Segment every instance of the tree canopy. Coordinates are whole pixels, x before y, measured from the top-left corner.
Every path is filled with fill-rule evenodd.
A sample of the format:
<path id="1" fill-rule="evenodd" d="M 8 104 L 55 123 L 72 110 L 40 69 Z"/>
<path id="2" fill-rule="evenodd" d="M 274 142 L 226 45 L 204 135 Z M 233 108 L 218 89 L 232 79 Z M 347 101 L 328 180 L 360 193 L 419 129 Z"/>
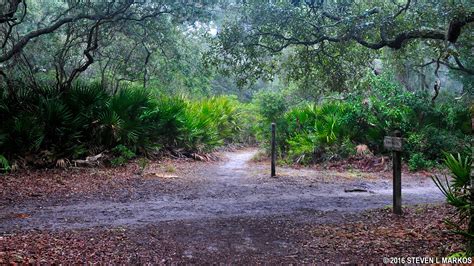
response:
<path id="1" fill-rule="evenodd" d="M 436 70 L 442 65 L 456 71 L 461 75 L 473 76 L 472 66 L 472 25 L 474 21 L 474 8 L 470 1 L 346 1 L 317 0 L 313 1 L 294 1 L 247 1 L 238 7 L 241 14 L 238 19 L 225 23 L 216 43 L 216 57 L 220 58 L 220 62 L 237 71 L 245 82 L 247 76 L 262 76 L 284 69 L 289 78 L 306 82 L 307 78 L 313 80 L 317 77 L 326 88 L 343 90 L 353 86 L 346 83 L 354 77 L 359 77 L 363 68 L 372 67 L 372 59 L 382 57 L 395 50 L 399 57 L 410 54 L 413 65 L 422 66 L 437 65 Z M 286 64 L 282 64 L 282 57 Z"/>
<path id="2" fill-rule="evenodd" d="M 0 39 L 1 43 L 0 58 L 0 73 L 7 82 L 12 82 L 17 74 L 25 71 L 29 74 L 37 74 L 42 71 L 49 72 L 54 68 L 54 75 L 59 88 L 66 91 L 80 74 L 89 71 L 100 73 L 102 81 L 111 77 L 116 86 L 122 80 L 143 80 L 145 87 L 154 66 L 149 59 L 159 53 L 160 60 L 175 59 L 179 57 L 179 50 L 187 49 L 182 37 L 186 27 L 192 27 L 196 21 L 206 21 L 209 13 L 205 5 L 193 2 L 185 3 L 173 1 L 136 1 L 132 0 L 120 1 L 72 1 L 45 3 L 23 0 L 9 0 L 4 3 L 0 17 Z M 210 5 L 213 1 L 207 1 Z"/>

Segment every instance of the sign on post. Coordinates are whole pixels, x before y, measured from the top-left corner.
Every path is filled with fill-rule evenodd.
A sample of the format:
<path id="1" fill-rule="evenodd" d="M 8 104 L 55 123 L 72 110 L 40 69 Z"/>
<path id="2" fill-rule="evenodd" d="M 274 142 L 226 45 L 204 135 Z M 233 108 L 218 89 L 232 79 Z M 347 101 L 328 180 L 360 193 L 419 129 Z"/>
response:
<path id="1" fill-rule="evenodd" d="M 276 177 L 276 125 L 277 124 L 273 123 L 271 125 L 271 177 Z"/>
<path id="2" fill-rule="evenodd" d="M 402 151 L 402 138 L 400 137 L 386 136 L 384 139 L 384 146 L 387 150 L 394 151 Z"/>
<path id="3" fill-rule="evenodd" d="M 392 150 L 393 168 L 393 212 L 396 214 L 402 214 L 401 191 L 401 154 L 403 143 L 401 136 L 401 132 L 396 130 L 392 136 L 386 136 L 384 139 L 384 147 L 388 150 Z"/>

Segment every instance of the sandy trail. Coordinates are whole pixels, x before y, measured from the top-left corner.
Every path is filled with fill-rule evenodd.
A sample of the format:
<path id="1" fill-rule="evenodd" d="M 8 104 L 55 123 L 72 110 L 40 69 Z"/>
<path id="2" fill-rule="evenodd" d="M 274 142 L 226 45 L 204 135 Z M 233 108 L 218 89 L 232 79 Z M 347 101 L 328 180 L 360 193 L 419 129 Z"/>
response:
<path id="1" fill-rule="evenodd" d="M 324 172 L 304 170 L 291 170 L 292 178 L 268 178 L 266 166 L 248 163 L 257 151 L 252 149 L 242 151 L 225 153 L 227 160 L 203 169 L 200 174 L 201 182 L 195 183 L 187 189 L 179 193 L 163 195 L 151 195 L 141 200 L 122 202 L 115 202 L 96 200 L 62 204 L 53 204 L 29 203 L 16 206 L 4 206 L 0 211 L 5 213 L 0 218 L 9 213 L 28 213 L 29 219 L 0 219 L 0 233 L 37 229 L 74 229 L 96 227 L 137 226 L 162 222 L 225 219 L 242 217 L 253 218 L 273 216 L 287 216 L 297 220 L 322 223 L 333 221 L 342 215 L 357 213 L 364 210 L 380 208 L 390 205 L 392 200 L 391 183 L 387 180 L 378 180 L 371 182 L 357 180 L 341 183 L 330 181 L 319 182 L 307 177 L 313 175 L 324 175 Z M 403 181 L 403 205 L 424 203 L 434 203 L 443 202 L 443 197 L 431 180 Z M 351 193 L 343 192 L 345 188 L 364 188 L 369 192 Z M 300 174 L 306 178 L 299 178 Z"/>

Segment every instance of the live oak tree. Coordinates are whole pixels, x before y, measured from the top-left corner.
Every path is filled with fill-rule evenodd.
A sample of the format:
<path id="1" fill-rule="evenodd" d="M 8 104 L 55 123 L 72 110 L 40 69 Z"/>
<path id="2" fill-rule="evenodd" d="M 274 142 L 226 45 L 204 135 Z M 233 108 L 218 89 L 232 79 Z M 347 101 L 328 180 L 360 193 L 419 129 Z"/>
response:
<path id="1" fill-rule="evenodd" d="M 0 74 L 4 82 L 12 83 L 18 73 L 26 72 L 26 76 L 34 84 L 35 74 L 42 71 L 47 72 L 53 69 L 58 88 L 66 92 L 82 73 L 89 71 L 94 63 L 100 62 L 102 74 L 110 73 L 112 65 L 106 62 L 115 60 L 116 67 L 126 70 L 133 58 L 142 62 L 136 72 L 143 74 L 140 78 L 135 75 L 125 75 L 116 79 L 142 80 L 145 87 L 150 75 L 150 59 L 156 51 L 164 52 L 171 44 L 166 40 L 174 33 L 172 29 L 180 25 L 192 25 L 195 20 L 205 21 L 207 16 L 206 5 L 212 5 L 214 1 L 208 1 L 204 4 L 197 2 L 179 2 L 166 0 L 140 1 L 129 0 L 121 1 L 75 1 L 39 2 L 24 0 L 6 0 L 1 2 L 0 15 Z M 128 58 L 119 58 L 125 54 L 129 54 Z M 115 55 L 109 52 L 115 50 Z"/>
<path id="2" fill-rule="evenodd" d="M 374 58 L 379 58 L 390 51 L 398 51 L 402 54 L 419 54 L 415 65 L 422 67 L 435 65 L 437 70 L 442 65 L 464 76 L 472 76 L 474 72 L 471 56 L 473 36 L 474 9 L 471 1 L 393 1 L 321 0 L 289 1 L 245 1 L 239 7 L 240 18 L 225 24 L 219 35 L 219 40 L 215 45 L 215 57 L 242 78 L 243 83 L 247 76 L 263 76 L 283 70 L 290 79 L 303 82 L 318 82 L 319 89 L 326 88 L 330 90 L 346 90 L 352 88 L 354 84 L 349 82 L 358 79 Z M 284 60 L 286 64 L 276 63 Z"/>

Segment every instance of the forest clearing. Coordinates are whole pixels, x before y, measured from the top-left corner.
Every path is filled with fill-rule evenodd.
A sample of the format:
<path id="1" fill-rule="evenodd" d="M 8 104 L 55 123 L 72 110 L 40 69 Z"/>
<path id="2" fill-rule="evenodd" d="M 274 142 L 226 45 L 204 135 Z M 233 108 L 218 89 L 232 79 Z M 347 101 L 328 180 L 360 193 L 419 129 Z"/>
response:
<path id="1" fill-rule="evenodd" d="M 474 251 L 474 173 L 473 169 L 474 85 L 474 3 L 466 0 L 441 1 L 429 0 L 297 0 L 257 1 L 219 0 L 194 1 L 150 0 L 90 1 L 0 0 L 0 264 L 355 264 L 471 264 Z"/>

